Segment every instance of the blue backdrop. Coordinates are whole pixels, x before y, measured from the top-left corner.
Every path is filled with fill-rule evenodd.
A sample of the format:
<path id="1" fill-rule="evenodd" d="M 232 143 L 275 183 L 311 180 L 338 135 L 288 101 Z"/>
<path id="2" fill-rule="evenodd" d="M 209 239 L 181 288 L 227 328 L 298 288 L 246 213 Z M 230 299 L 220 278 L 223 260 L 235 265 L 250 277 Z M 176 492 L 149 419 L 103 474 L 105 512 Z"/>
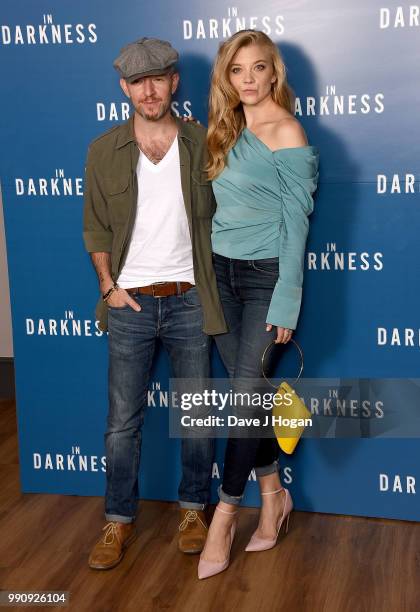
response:
<path id="1" fill-rule="evenodd" d="M 372 384 L 362 379 L 374 379 L 384 398 L 381 419 L 391 414 L 405 422 L 405 437 L 303 439 L 292 457 L 281 456 L 282 482 L 291 489 L 297 509 L 418 520 L 420 507 L 417 494 L 420 442 L 409 420 L 420 411 L 415 393 L 407 416 L 403 395 L 419 374 L 420 326 L 419 260 L 417 250 L 420 213 L 418 162 L 420 158 L 419 6 L 401 1 L 397 7 L 379 0 L 278 2 L 241 0 L 235 4 L 156 0 L 152 3 L 103 0 L 16 0 L 1 8 L 0 55 L 2 73 L 1 168 L 12 306 L 22 491 L 47 492 L 102 496 L 104 489 L 104 432 L 107 407 L 106 377 L 107 357 L 106 336 L 98 331 L 93 315 L 98 282 L 82 243 L 83 172 L 88 143 L 100 133 L 125 120 L 130 112 L 111 64 L 122 46 L 144 35 L 169 39 L 180 52 L 181 85 L 172 108 L 176 114 L 192 115 L 205 124 L 209 73 L 219 43 L 240 28 L 251 27 L 264 30 L 279 44 L 286 62 L 289 81 L 297 94 L 296 113 L 321 156 L 320 182 L 308 241 L 303 304 L 297 336 L 305 352 L 305 376 L 318 379 L 339 378 L 330 395 L 340 394 L 347 378 L 360 379 L 360 394 L 352 399 L 353 413 L 326 415 L 333 420 L 366 419 L 360 407 Z M 162 392 L 151 394 L 144 432 L 141 472 L 142 498 L 176 500 L 179 473 L 179 440 L 168 438 L 168 416 L 164 401 L 168 386 L 168 364 L 165 354 L 159 353 L 150 387 Z M 216 489 L 222 469 L 223 444 L 219 444 L 212 482 Z M 244 504 L 259 504 L 257 487 L 252 474 Z M 293 373 L 293 355 L 288 355 L 285 372 Z M 222 375 L 221 363 L 214 357 L 215 374 Z"/>

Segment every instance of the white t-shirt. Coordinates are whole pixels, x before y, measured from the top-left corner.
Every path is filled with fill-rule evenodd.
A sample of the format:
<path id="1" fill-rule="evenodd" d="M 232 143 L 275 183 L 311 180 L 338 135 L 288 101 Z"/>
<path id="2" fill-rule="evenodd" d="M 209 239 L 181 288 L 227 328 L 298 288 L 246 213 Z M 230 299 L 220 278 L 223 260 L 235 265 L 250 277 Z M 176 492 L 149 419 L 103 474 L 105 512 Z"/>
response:
<path id="1" fill-rule="evenodd" d="M 191 240 L 181 184 L 178 138 L 177 136 L 163 159 L 157 164 L 153 164 L 141 151 L 137 165 L 138 195 L 136 217 L 132 235 L 126 259 L 118 279 L 118 284 L 123 288 L 145 286 L 156 282 L 173 281 L 185 281 L 195 284 L 194 278 Z"/>

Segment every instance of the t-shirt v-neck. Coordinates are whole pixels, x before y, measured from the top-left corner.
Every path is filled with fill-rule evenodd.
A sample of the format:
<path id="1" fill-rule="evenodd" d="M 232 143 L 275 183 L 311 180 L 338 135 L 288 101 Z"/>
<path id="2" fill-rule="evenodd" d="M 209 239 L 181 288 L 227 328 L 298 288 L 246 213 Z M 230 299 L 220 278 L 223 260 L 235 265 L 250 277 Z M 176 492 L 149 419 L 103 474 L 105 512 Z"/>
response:
<path id="1" fill-rule="evenodd" d="M 178 139 L 176 135 L 171 145 L 163 158 L 157 164 L 153 163 L 141 149 L 140 150 L 141 163 L 145 164 L 149 171 L 159 172 L 163 169 L 173 160 L 178 144 Z"/>

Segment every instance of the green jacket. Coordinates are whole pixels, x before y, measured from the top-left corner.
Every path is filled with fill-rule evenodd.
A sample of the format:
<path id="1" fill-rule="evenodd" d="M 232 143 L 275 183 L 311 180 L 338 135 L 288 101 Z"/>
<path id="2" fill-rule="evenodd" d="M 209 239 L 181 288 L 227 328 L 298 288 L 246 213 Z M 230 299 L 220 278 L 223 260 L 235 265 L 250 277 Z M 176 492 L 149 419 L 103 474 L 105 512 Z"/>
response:
<path id="1" fill-rule="evenodd" d="M 83 236 L 87 252 L 109 252 L 111 256 L 111 274 L 114 281 L 118 278 L 126 257 L 136 216 L 138 187 L 136 169 L 139 156 L 139 151 L 134 134 L 134 115 L 127 122 L 110 130 L 93 141 L 90 145 L 87 159 L 85 181 L 84 229 Z M 178 126 L 178 140 L 180 159 L 182 188 L 192 243 L 194 275 L 203 310 L 204 320 L 203 331 L 211 335 L 223 333 L 227 330 L 219 297 L 212 263 L 211 234 L 211 222 L 216 206 L 211 186 L 203 169 L 206 162 L 206 129 L 197 123 L 186 123 L 176 118 Z M 107 331 L 107 306 L 100 297 L 96 310 L 96 315 L 101 330 Z"/>

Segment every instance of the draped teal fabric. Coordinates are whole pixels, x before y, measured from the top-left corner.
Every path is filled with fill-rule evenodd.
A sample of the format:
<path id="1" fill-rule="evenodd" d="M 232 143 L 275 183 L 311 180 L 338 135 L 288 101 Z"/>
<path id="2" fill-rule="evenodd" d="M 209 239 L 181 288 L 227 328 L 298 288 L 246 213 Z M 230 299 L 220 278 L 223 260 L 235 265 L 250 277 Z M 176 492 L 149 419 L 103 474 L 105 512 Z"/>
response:
<path id="1" fill-rule="evenodd" d="M 308 216 L 313 210 L 313 193 L 317 187 L 319 155 L 317 147 L 307 146 L 280 149 L 273 152 L 257 137 L 245 127 L 235 145 L 228 154 L 227 164 L 222 173 L 212 182 L 217 205 L 212 228 L 212 243 L 214 252 L 229 258 L 244 259 L 259 259 L 279 257 L 279 278 L 275 287 L 267 317 L 268 323 L 292 329 L 296 328 L 301 303 L 305 247 L 309 225 Z"/>

